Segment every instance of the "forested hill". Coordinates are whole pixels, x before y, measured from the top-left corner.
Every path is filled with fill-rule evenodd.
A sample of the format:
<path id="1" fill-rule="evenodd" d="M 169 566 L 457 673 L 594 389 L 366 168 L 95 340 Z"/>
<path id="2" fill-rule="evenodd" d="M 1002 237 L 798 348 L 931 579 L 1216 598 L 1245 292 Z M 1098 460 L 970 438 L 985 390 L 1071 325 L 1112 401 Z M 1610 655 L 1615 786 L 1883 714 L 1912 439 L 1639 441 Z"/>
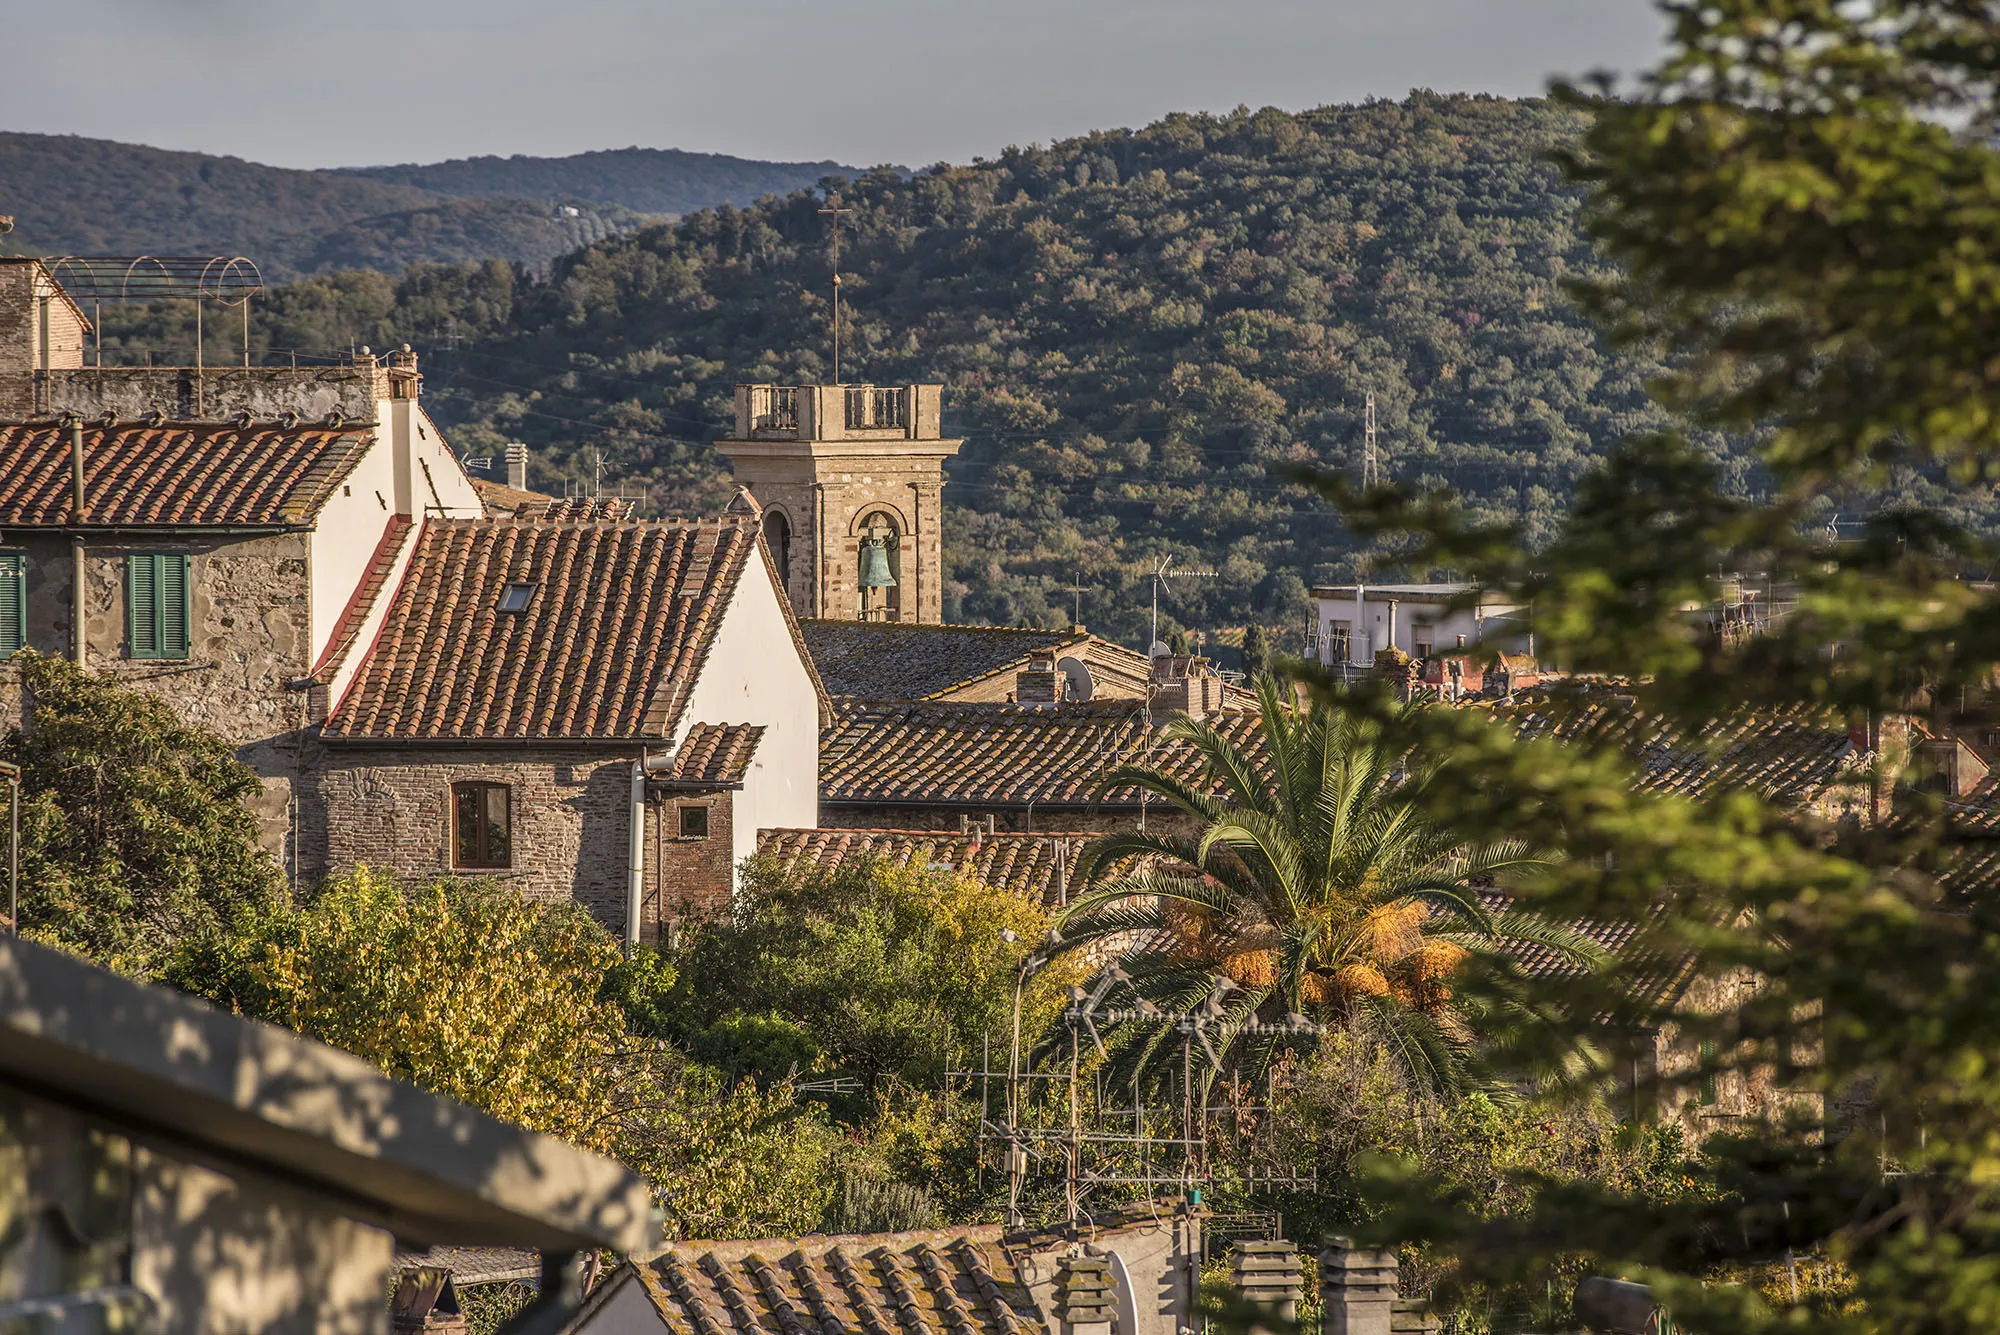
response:
<path id="1" fill-rule="evenodd" d="M 1353 545 L 1319 502 L 1276 481 L 1270 466 L 1286 459 L 1358 465 L 1365 397 L 1375 395 L 1384 472 L 1403 481 L 1452 484 L 1489 510 L 1552 526 L 1579 473 L 1624 433 L 1660 419 L 1642 391 L 1650 366 L 1613 351 L 1562 295 L 1562 282 L 1597 263 L 1577 224 L 1580 203 L 1544 154 L 1580 131 L 1579 114 L 1548 102 L 1425 95 L 1307 112 L 1171 117 L 1141 130 L 1105 132 L 915 175 L 874 171 L 847 184 L 845 379 L 945 381 L 949 429 L 968 438 L 946 492 L 949 617 L 1009 624 L 1066 619 L 1079 586 L 1083 619 L 1132 640 L 1144 625 L 1148 570 L 1159 557 L 1214 566 L 1220 576 L 1170 590 L 1162 614 L 1192 628 L 1302 625 L 1307 583 L 1349 573 Z M 266 302 L 262 340 L 304 349 L 413 342 L 425 356 L 426 394 L 461 446 L 481 456 L 516 438 L 578 475 L 599 450 L 621 490 L 647 485 L 663 510 L 718 505 L 728 496 L 725 467 L 708 443 L 725 428 L 736 381 L 803 382 L 826 377 L 828 269 L 824 199 L 806 190 L 745 209 L 723 208 L 601 243 L 560 262 L 550 283 L 524 283 L 504 267 L 314 281 Z"/>
<path id="2" fill-rule="evenodd" d="M 726 155 L 634 147 L 557 157 L 487 156 L 433 163 L 337 169 L 343 175 L 414 187 L 460 197 L 579 198 L 624 206 L 648 214 L 683 214 L 722 204 L 747 205 L 767 195 L 783 194 L 827 176 L 850 176 L 856 169 L 829 161 L 811 163 L 752 160 Z"/>
<path id="3" fill-rule="evenodd" d="M 711 155 L 630 150 L 562 159 L 489 159 L 351 172 L 283 169 L 223 156 L 172 151 L 91 138 L 0 132 L 0 212 L 17 216 L 17 230 L 0 241 L 0 253 L 71 254 L 243 254 L 256 261 L 267 278 L 284 279 L 361 266 L 399 274 L 411 265 L 497 258 L 538 267 L 593 241 L 661 220 L 656 216 L 785 192 L 814 183 L 831 164 L 764 163 Z M 626 204 L 628 198 L 663 202 Z"/>
<path id="4" fill-rule="evenodd" d="M 947 493 L 953 617 L 1007 623 L 1066 617 L 1079 580 L 1085 621 L 1131 633 L 1147 607 L 1144 572 L 1159 555 L 1214 565 L 1221 577 L 1188 585 L 1162 607 L 1188 626 L 1301 623 L 1305 582 L 1344 573 L 1351 548 L 1335 519 L 1268 471 L 1277 460 L 1358 461 L 1365 396 L 1375 394 L 1383 468 L 1394 478 L 1453 484 L 1495 510 L 1553 523 L 1578 472 L 1622 434 L 1656 418 L 1642 391 L 1648 367 L 1613 353 L 1563 297 L 1561 283 L 1596 263 L 1577 227 L 1579 200 L 1542 156 L 1581 128 L 1577 113 L 1546 102 L 1417 94 L 1399 103 L 1168 118 L 1143 130 L 1104 132 L 913 177 L 872 172 L 848 185 L 846 380 L 944 379 L 950 429 L 969 438 Z M 745 210 L 723 209 L 601 244 L 564 263 L 550 287 L 520 293 L 496 337 L 430 363 L 429 389 L 478 449 L 515 437 L 557 454 L 595 446 L 671 506 L 715 500 L 721 464 L 704 443 L 723 427 L 732 382 L 825 377 L 827 234 L 821 199 L 802 193 Z"/>

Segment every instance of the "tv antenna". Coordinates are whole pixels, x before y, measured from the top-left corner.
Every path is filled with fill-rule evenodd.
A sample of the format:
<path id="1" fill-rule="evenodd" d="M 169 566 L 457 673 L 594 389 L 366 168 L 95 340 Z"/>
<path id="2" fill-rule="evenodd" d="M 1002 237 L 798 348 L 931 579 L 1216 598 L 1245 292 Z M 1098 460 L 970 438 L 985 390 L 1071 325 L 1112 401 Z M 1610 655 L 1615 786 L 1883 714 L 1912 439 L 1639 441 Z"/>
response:
<path id="1" fill-rule="evenodd" d="M 1217 573 L 1213 570 L 1194 568 L 1169 568 L 1169 558 L 1162 557 L 1152 574 L 1152 603 L 1151 642 L 1149 646 L 1149 657 L 1153 656 L 1153 648 L 1160 644 L 1157 631 L 1159 598 L 1162 585 L 1174 579 L 1189 578 L 1215 578 Z"/>
<path id="2" fill-rule="evenodd" d="M 1371 390 L 1365 397 L 1364 449 L 1362 464 L 1362 480 L 1364 488 L 1373 488 L 1379 484 L 1379 469 L 1377 447 L 1376 408 L 1374 395 Z"/>
<path id="3" fill-rule="evenodd" d="M 852 208 L 842 206 L 840 194 L 831 191 L 827 197 L 827 206 L 817 211 L 823 216 L 829 216 L 831 221 L 832 311 L 832 384 L 840 385 L 840 298 L 842 283 L 839 263 L 841 218 L 854 212 Z"/>

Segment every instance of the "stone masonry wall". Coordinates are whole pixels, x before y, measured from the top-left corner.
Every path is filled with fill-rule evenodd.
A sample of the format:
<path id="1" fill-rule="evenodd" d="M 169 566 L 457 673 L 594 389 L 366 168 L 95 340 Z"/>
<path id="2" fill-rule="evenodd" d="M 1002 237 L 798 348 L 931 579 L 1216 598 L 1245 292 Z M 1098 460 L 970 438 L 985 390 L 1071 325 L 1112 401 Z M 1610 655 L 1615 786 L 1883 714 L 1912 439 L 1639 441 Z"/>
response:
<path id="1" fill-rule="evenodd" d="M 253 802 L 267 849 L 284 861 L 290 824 L 290 795 L 302 759 L 297 730 L 302 720 L 303 698 L 286 684 L 310 671 L 307 535 L 288 534 L 265 537 L 119 540 L 92 536 L 85 546 L 87 667 L 127 685 L 162 697 L 186 720 L 219 733 L 238 747 L 238 756 L 264 780 L 265 793 Z M 186 661 L 134 660 L 128 656 L 125 595 L 126 557 L 130 552 L 181 551 L 190 555 L 190 653 Z M 16 532 L 0 535 L 0 544 L 28 554 L 28 645 L 42 654 L 66 658 L 72 656 L 73 560 L 69 538 Z M 20 670 L 0 662 L 0 730 L 21 722 Z"/>
<path id="2" fill-rule="evenodd" d="M 21 420 L 45 414 L 37 380 L 43 354 L 43 298 L 48 298 L 46 309 L 48 320 L 48 365 L 59 369 L 82 365 L 86 329 L 68 302 L 54 295 L 55 289 L 38 263 L 17 259 L 0 261 L 0 420 Z"/>
<path id="3" fill-rule="evenodd" d="M 450 794 L 454 782 L 501 782 L 511 789 L 512 867 L 503 870 L 469 869 L 460 873 L 499 880 L 540 901 L 575 901 L 615 933 L 625 930 L 632 752 L 622 748 L 569 745 L 384 747 L 342 744 L 320 746 L 301 805 L 302 866 L 308 883 L 363 863 L 415 878 L 454 874 Z M 691 906 L 727 908 L 731 886 L 729 793 L 656 795 L 651 799 L 642 894 L 642 936 L 652 937 L 662 917 L 678 917 Z M 712 806 L 708 839 L 679 839 L 678 808 L 697 803 Z"/>

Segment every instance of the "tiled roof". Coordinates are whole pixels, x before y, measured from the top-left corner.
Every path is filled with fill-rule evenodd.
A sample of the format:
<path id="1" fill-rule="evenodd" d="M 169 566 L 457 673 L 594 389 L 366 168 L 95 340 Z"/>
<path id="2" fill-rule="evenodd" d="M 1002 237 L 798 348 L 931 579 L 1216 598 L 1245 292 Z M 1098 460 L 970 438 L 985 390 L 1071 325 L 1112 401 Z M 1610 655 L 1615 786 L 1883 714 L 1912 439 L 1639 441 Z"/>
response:
<path id="1" fill-rule="evenodd" d="M 1187 748 L 1162 742 L 1148 723 L 1143 701 L 1047 707 L 943 702 L 849 702 L 821 736 L 821 800 L 839 803 L 1089 806 L 1098 805 L 1097 780 L 1109 767 L 1128 761 L 1145 761 L 1189 780 L 1199 776 L 1200 760 Z M 1227 713 L 1213 720 L 1225 733 L 1254 746 L 1260 732 L 1255 714 Z M 1103 806 L 1136 806 L 1138 792 L 1125 788 L 1103 794 Z"/>
<path id="2" fill-rule="evenodd" d="M 692 726 L 675 753 L 672 769 L 660 780 L 670 785 L 697 787 L 740 786 L 743 782 L 765 728 L 759 725 L 698 723 Z"/>
<path id="3" fill-rule="evenodd" d="M 1068 897 L 1067 870 L 1081 846 L 1096 836 L 1088 833 L 960 833 L 948 831 L 814 828 L 760 830 L 758 852 L 775 859 L 788 870 L 803 863 L 830 872 L 871 859 L 891 866 L 948 869 L 1046 905 L 1056 905 Z"/>
<path id="4" fill-rule="evenodd" d="M 516 488 L 482 477 L 468 475 L 468 480 L 486 509 L 488 517 L 502 517 L 515 515 L 525 506 L 538 504 L 553 499 L 545 493 Z"/>
<path id="5" fill-rule="evenodd" d="M 432 519 L 427 521 L 381 630 L 324 731 L 328 738 L 657 739 L 668 736 L 713 641 L 715 629 L 758 542 L 754 526 L 737 520 L 604 524 Z M 527 586 L 526 608 L 518 613 L 499 610 L 514 585 Z"/>
<path id="6" fill-rule="evenodd" d="M 473 1248 L 440 1246 L 424 1250 L 398 1250 L 394 1256 L 394 1267 L 399 1272 L 422 1268 L 439 1268 L 448 1271 L 457 1285 L 466 1286 L 539 1279 L 541 1272 L 541 1257 L 537 1251 L 518 1248 Z"/>
<path id="7" fill-rule="evenodd" d="M 1032 651 L 1056 649 L 1088 642 L 1088 633 L 1072 630 L 1052 631 L 1010 628 L 812 619 L 801 621 L 808 647 L 831 694 L 878 699 L 918 700 L 934 697 L 1024 662 Z"/>
<path id="8" fill-rule="evenodd" d="M 1590 940 L 1613 960 L 1621 983 L 1632 996 L 1659 1001 L 1674 995 L 1690 976 L 1694 961 L 1690 954 L 1668 959 L 1648 942 L 1642 923 L 1575 918 L 1560 925 Z M 1506 939 L 1501 947 L 1530 978 L 1540 979 L 1581 977 L 1585 969 L 1548 946 L 1517 939 Z M 1499 916 L 1515 906 L 1512 898 L 1492 891 L 1479 896 L 1487 911 Z"/>
<path id="9" fill-rule="evenodd" d="M 83 425 L 85 501 L 81 517 L 74 513 L 70 429 L 54 421 L 0 426 L 0 527 L 10 528 L 72 524 L 132 526 L 284 526 L 309 524 L 375 440 L 368 429 L 269 423 L 251 424 Z"/>
<path id="10" fill-rule="evenodd" d="M 1592 689 L 1582 693 L 1560 689 L 1528 693 L 1498 711 L 1528 737 L 1583 738 L 1617 745 L 1643 769 L 1638 790 L 1698 795 L 1724 784 L 1742 785 L 1783 806 L 1804 802 L 1842 776 L 1854 756 L 1847 725 L 1836 711 L 1809 707 L 1747 711 L 1711 723 L 1698 737 L 1644 710 L 1613 689 Z"/>
<path id="11" fill-rule="evenodd" d="M 994 1227 L 948 1232 L 813 1237 L 801 1240 L 676 1244 L 657 1258 L 636 1264 L 633 1275 L 672 1335 L 1045 1335 L 1046 1328 L 1035 1302 Z"/>

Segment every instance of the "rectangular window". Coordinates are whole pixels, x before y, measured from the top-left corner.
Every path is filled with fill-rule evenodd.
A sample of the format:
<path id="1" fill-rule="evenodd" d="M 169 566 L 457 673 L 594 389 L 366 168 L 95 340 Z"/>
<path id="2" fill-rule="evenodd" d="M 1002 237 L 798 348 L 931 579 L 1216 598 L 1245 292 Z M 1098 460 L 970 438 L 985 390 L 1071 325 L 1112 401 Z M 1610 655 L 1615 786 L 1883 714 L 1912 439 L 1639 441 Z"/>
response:
<path id="1" fill-rule="evenodd" d="M 1331 622 L 1329 626 L 1326 650 L 1323 662 L 1330 664 L 1343 663 L 1349 661 L 1351 654 L 1351 622 Z"/>
<path id="2" fill-rule="evenodd" d="M 680 837 L 684 839 L 706 839 L 709 834 L 709 810 L 707 806 L 690 806 L 681 806 L 679 811 Z"/>
<path id="3" fill-rule="evenodd" d="M 26 554 L 22 552 L 0 552 L 0 660 L 20 651 L 26 644 Z"/>
<path id="4" fill-rule="evenodd" d="M 149 552 L 127 554 L 127 629 L 128 657 L 135 659 L 181 660 L 189 657 L 190 645 L 189 559 L 185 553 Z"/>
<path id="5" fill-rule="evenodd" d="M 1698 1061 L 1701 1073 L 1698 1098 L 1699 1106 L 1712 1107 L 1718 1102 L 1717 1078 L 1712 1066 L 1716 1053 L 1714 1042 L 1709 1039 L 1701 1039 L 1698 1044 Z"/>
<path id="6" fill-rule="evenodd" d="M 504 869 L 511 866 L 511 793 L 507 785 L 494 783 L 469 782 L 452 785 L 454 865 L 460 869 Z"/>

